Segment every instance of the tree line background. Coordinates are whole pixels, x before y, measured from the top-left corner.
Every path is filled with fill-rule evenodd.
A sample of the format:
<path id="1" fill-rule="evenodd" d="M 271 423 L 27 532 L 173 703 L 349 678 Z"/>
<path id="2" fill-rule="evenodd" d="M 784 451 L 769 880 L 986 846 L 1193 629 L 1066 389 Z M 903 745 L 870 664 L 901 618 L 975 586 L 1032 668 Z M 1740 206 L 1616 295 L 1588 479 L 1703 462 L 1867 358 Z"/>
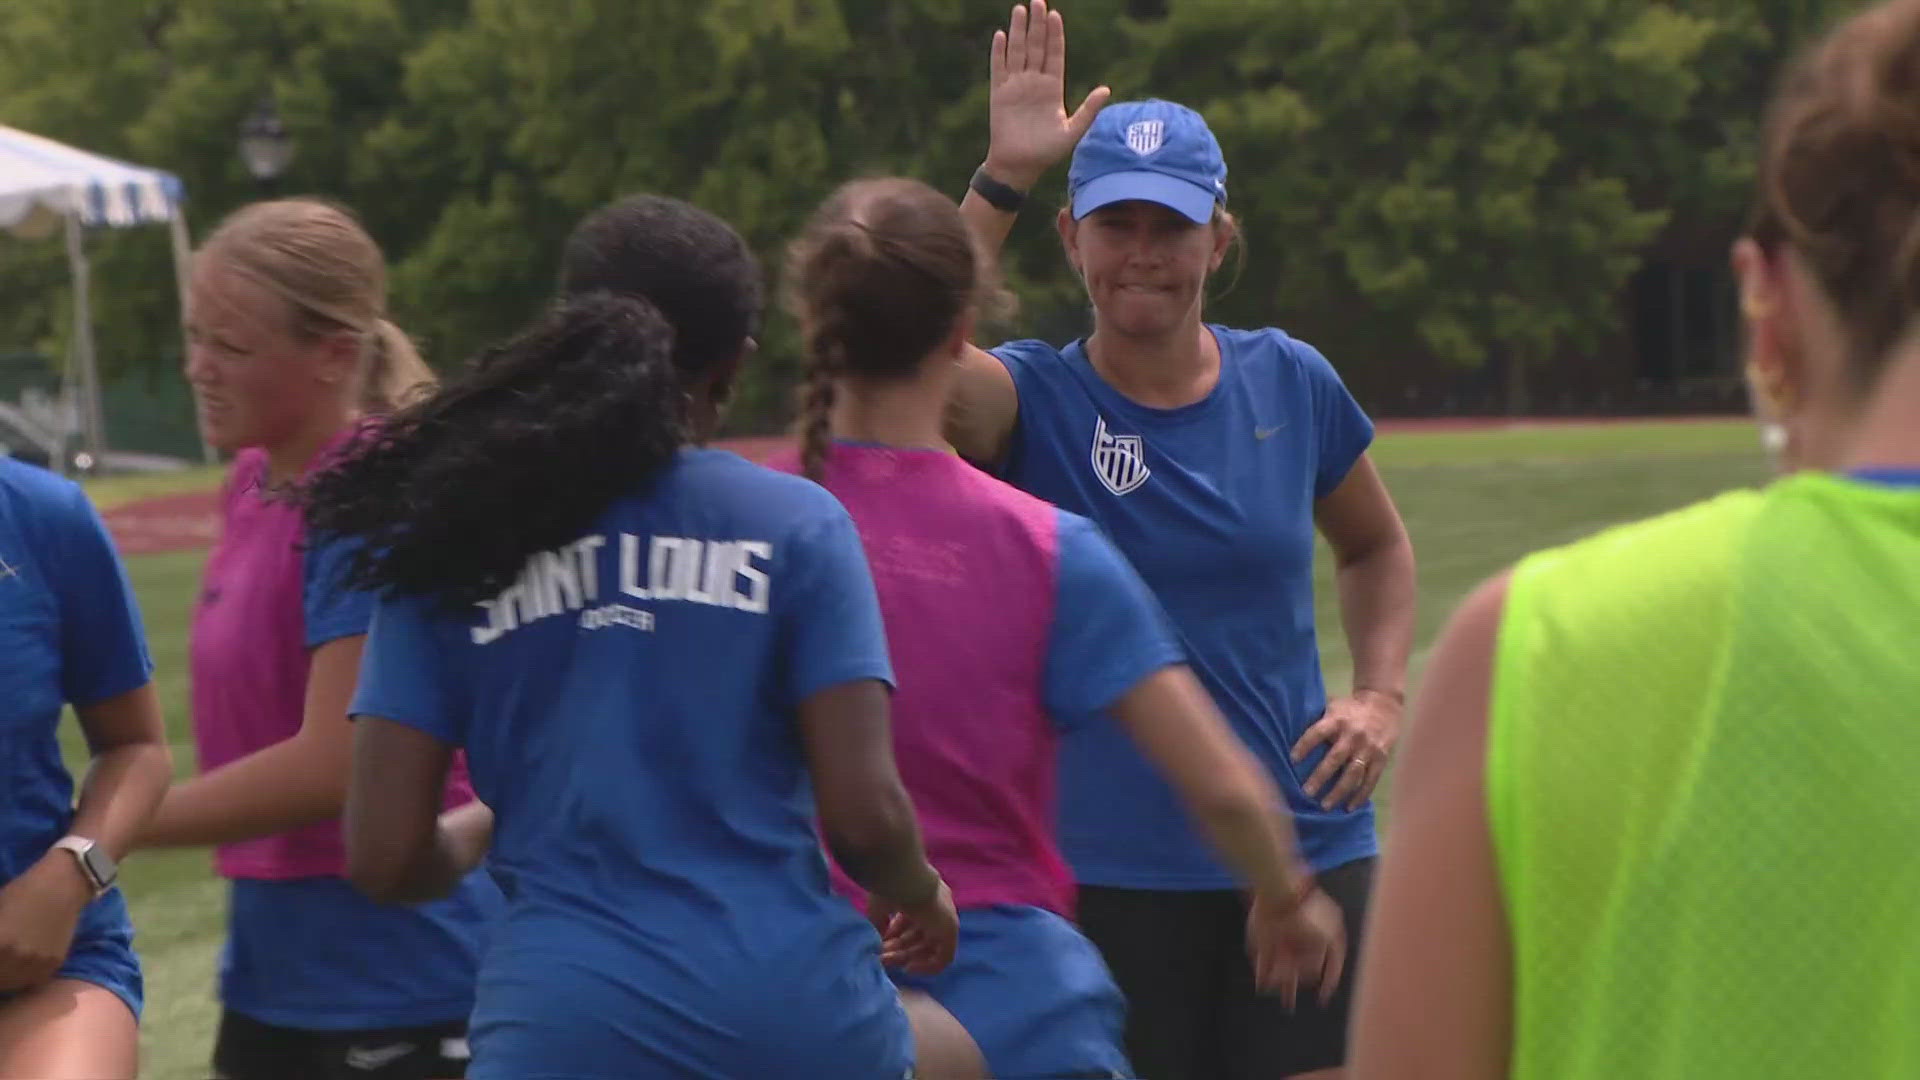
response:
<path id="1" fill-rule="evenodd" d="M 1759 112 L 1786 53 L 1853 3 L 1837 0 L 1060 0 L 1069 25 L 1069 103 L 1100 81 L 1124 98 L 1171 97 L 1205 113 L 1227 153 L 1231 201 L 1248 239 L 1245 267 L 1221 280 L 1209 316 L 1230 323 L 1281 326 L 1323 348 L 1369 408 L 1383 415 L 1463 410 L 1476 402 L 1514 410 L 1603 411 L 1613 386 L 1647 378 L 1619 360 L 1650 334 L 1681 352 L 1728 353 L 1720 265 L 1748 204 Z M 884 171 L 923 178 L 957 196 L 986 149 L 986 43 L 1008 14 L 1004 0 L 0 0 L 0 122 L 178 174 L 196 237 L 263 190 L 241 164 L 237 126 L 269 94 L 297 146 L 277 194 L 322 194 L 353 206 L 393 261 L 393 315 L 443 368 L 525 323 L 551 295 L 560 240 L 581 214 L 620 194 L 646 189 L 686 197 L 734 223 L 778 278 L 784 245 L 836 183 Z M 180 353 L 176 300 L 163 230 L 92 233 L 99 352 L 110 376 L 173 383 Z M 1008 247 L 1004 269 L 1023 306 L 1007 332 L 1064 341 L 1085 329 L 1084 296 L 1061 256 L 1050 218 L 1064 198 L 1064 168 L 1045 180 Z M 61 246 L 0 239 L 0 347 L 64 356 L 71 311 Z M 785 421 L 797 360 L 791 323 L 775 313 L 732 425 L 768 431 Z M 1677 304 L 1713 326 L 1673 329 L 1637 325 Z M 1687 370 L 1724 370 L 1712 356 Z"/>

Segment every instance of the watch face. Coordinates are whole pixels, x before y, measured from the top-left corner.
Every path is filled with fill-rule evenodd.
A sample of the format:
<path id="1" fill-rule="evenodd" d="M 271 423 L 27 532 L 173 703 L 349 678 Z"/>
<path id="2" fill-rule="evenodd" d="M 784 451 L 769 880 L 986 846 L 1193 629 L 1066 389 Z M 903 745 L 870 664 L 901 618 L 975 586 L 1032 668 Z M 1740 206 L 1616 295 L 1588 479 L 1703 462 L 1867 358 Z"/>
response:
<path id="1" fill-rule="evenodd" d="M 113 884 L 117 870 L 112 860 L 97 845 L 90 848 L 83 854 L 82 859 L 97 886 L 103 889 Z"/>

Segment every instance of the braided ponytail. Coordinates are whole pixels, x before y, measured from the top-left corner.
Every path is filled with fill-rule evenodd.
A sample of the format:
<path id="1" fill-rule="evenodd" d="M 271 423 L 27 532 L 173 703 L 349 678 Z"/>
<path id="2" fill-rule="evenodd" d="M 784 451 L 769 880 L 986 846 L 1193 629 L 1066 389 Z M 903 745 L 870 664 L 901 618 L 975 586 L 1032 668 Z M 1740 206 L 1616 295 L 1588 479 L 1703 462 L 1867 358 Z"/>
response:
<path id="1" fill-rule="evenodd" d="M 807 334 L 807 370 L 806 397 L 803 409 L 802 448 L 801 457 L 804 476 L 817 482 L 823 481 L 826 458 L 832 438 L 832 413 L 835 401 L 836 380 L 845 369 L 844 351 L 836 329 L 829 326 L 817 326 Z"/>
<path id="2" fill-rule="evenodd" d="M 800 429 L 802 472 L 808 478 L 821 483 L 831 440 L 837 380 L 850 373 L 846 334 L 853 317 L 845 308 L 850 299 L 858 294 L 860 282 L 849 279 L 859 271 L 871 249 L 871 237 L 859 229 L 836 229 L 813 235 L 795 247 L 787 276 L 788 306 L 803 324 L 806 356 L 805 387 Z"/>
<path id="3" fill-rule="evenodd" d="M 917 181 L 883 178 L 848 183 L 818 210 L 790 250 L 784 282 L 787 306 L 805 330 L 806 380 L 800 419 L 801 465 L 806 477 L 821 482 L 832 435 L 832 415 L 839 381 L 869 385 L 915 378 L 924 359 L 951 333 L 958 319 L 979 307 L 986 291 L 974 242 L 951 199 Z"/>

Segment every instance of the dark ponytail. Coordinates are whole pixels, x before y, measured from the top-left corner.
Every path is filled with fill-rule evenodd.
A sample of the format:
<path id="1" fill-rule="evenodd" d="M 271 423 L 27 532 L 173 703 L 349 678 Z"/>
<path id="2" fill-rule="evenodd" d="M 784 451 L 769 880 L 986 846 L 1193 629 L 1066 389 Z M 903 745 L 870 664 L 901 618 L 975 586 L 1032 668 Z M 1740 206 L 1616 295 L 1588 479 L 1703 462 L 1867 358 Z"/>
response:
<path id="1" fill-rule="evenodd" d="M 838 381 L 849 373 L 846 340 L 850 317 L 844 306 L 836 303 L 807 303 L 799 297 L 838 297 L 858 289 L 860 282 L 846 280 L 860 265 L 872 238 L 861 224 L 849 224 L 842 228 L 822 231 L 801 248 L 805 256 L 796 256 L 788 277 L 793 293 L 788 301 L 804 324 L 806 394 L 802 410 L 801 455 L 803 475 L 817 482 L 823 481 L 825 461 L 832 439 L 832 417 Z"/>
<path id="2" fill-rule="evenodd" d="M 831 416 L 837 382 L 881 384 L 915 378 L 928 356 L 953 332 L 958 320 L 997 296 L 969 231 L 952 199 L 920 182 L 896 177 L 853 181 L 839 188 L 816 212 L 790 250 L 785 280 L 787 305 L 804 328 L 807 357 L 805 402 L 802 409 L 801 456 L 804 474 L 819 482 L 831 432 Z"/>
<path id="3" fill-rule="evenodd" d="M 558 301 L 539 323 L 513 340 L 482 354 L 434 394 L 373 425 L 336 465 L 318 474 L 306 491 L 310 531 L 361 540 L 348 585 L 437 598 L 455 608 L 492 597 L 516 581 L 529 557 L 579 538 L 612 501 L 643 486 L 665 467 L 688 440 L 687 397 L 674 361 L 674 332 L 655 305 L 644 298 L 594 292 Z"/>
<path id="4" fill-rule="evenodd" d="M 844 365 L 839 343 L 819 327 L 806 334 L 806 396 L 804 406 L 801 457 L 804 476 L 817 482 L 824 480 L 825 461 L 832 437 L 832 413 L 835 401 L 836 380 Z"/>

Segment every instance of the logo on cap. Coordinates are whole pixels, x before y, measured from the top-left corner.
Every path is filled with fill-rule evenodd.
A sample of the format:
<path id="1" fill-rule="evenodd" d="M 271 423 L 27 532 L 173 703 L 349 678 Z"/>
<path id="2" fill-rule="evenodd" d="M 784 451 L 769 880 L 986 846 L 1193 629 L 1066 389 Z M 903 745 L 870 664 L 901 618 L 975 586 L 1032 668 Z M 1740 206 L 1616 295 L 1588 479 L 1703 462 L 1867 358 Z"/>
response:
<path id="1" fill-rule="evenodd" d="M 1146 156 L 1158 150 L 1163 145 L 1165 125 L 1162 120 L 1154 119 L 1134 122 L 1128 126 L 1125 133 L 1126 143 L 1137 155 Z"/>

